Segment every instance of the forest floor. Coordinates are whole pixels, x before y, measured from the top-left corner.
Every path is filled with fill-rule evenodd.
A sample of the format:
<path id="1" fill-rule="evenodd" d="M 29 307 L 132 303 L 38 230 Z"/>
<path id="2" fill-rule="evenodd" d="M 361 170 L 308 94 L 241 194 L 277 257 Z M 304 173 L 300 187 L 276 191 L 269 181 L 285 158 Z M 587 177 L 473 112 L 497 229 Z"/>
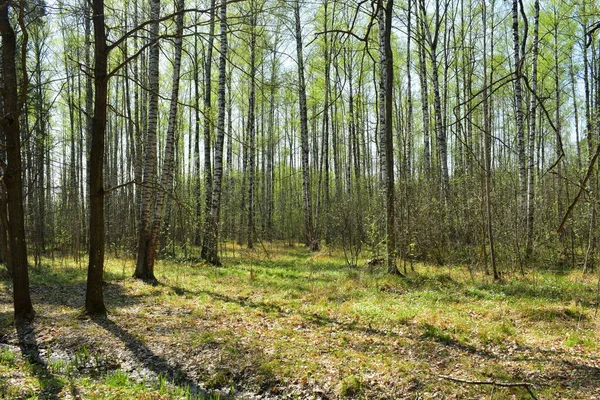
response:
<path id="1" fill-rule="evenodd" d="M 466 267 L 437 267 L 415 264 L 416 271 L 404 277 L 387 276 L 382 267 L 346 267 L 341 251 L 325 250 L 313 255 L 303 248 L 269 244 L 254 251 L 238 249 L 225 255 L 223 268 L 174 260 L 160 261 L 156 269 L 160 285 L 150 286 L 130 278 L 134 260 L 112 258 L 107 261 L 105 293 L 109 314 L 107 319 L 82 318 L 86 271 L 85 262 L 68 259 L 43 260 L 43 266 L 31 269 L 32 296 L 37 314 L 34 325 L 16 330 L 12 318 L 11 288 L 6 279 L 0 281 L 0 398 L 106 398 L 115 399 L 240 398 L 249 399 L 308 398 L 461 398 L 600 399 L 600 316 L 595 316 L 597 275 L 531 271 L 526 277 L 508 276 L 505 283 L 494 283 L 482 273 L 470 273 Z M 462 380 L 524 385 L 507 387 L 452 381 L 443 376 Z"/>

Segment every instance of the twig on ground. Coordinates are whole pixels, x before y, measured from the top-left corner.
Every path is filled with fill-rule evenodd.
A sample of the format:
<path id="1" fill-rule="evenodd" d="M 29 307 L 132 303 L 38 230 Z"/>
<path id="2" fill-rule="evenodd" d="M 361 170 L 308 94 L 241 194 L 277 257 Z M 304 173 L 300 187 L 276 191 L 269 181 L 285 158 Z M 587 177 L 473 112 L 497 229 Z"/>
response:
<path id="1" fill-rule="evenodd" d="M 458 383 L 461 383 L 473 385 L 488 385 L 496 387 L 521 387 L 526 389 L 529 394 L 534 400 L 538 400 L 538 399 L 532 389 L 533 384 L 525 382 L 513 382 L 491 381 L 480 381 L 468 380 L 445 375 L 438 375 L 438 377 Z"/>

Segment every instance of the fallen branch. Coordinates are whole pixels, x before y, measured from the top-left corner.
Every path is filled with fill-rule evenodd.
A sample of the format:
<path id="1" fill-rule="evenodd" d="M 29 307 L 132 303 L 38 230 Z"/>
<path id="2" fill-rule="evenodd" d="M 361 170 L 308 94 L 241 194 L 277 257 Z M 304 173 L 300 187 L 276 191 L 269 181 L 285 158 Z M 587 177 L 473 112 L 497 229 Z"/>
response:
<path id="1" fill-rule="evenodd" d="M 529 394 L 534 400 L 538 400 L 535 394 L 532 389 L 532 384 L 525 382 L 512 382 L 490 381 L 479 381 L 467 380 L 445 375 L 438 375 L 440 378 L 448 380 L 459 383 L 474 385 L 487 385 L 501 387 L 521 387 L 526 389 Z"/>

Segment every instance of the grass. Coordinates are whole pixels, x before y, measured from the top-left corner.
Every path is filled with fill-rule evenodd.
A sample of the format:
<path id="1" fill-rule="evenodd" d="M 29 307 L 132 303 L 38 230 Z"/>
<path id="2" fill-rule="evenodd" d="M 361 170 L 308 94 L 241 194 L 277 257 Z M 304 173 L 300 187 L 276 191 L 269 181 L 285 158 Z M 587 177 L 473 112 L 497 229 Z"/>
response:
<path id="1" fill-rule="evenodd" d="M 488 386 L 462 385 L 438 378 L 446 374 L 465 379 L 531 382 L 540 398 L 554 397 L 555 392 L 568 399 L 598 397 L 597 383 L 600 378 L 599 325 L 594 315 L 595 277 L 577 272 L 558 275 L 541 271 L 526 277 L 507 277 L 505 283 L 495 283 L 483 274 L 472 276 L 467 268 L 416 265 L 417 272 L 402 278 L 363 266 L 346 268 L 342 252 L 332 248 L 313 254 L 300 247 L 266 244 L 266 251 L 238 249 L 224 255 L 224 269 L 190 261 L 162 260 L 157 265 L 158 286 L 149 286 L 128 277 L 135 264 L 131 259 L 107 259 L 105 297 L 110 319 L 101 321 L 80 318 L 85 288 L 85 269 L 68 258 L 31 270 L 32 294 L 37 313 L 35 329 L 36 347 L 52 351 L 43 367 L 20 355 L 11 322 L 0 324 L 0 343 L 10 343 L 0 349 L 0 397 L 45 398 L 50 390 L 57 398 L 72 396 L 110 398 L 186 398 L 235 395 L 241 398 L 252 395 L 277 398 L 323 396 L 347 398 L 429 398 L 441 395 L 460 398 L 487 397 L 493 392 L 494 398 L 528 398 L 524 388 L 492 388 Z M 0 316 L 11 314 L 7 282 L 0 282 Z"/>

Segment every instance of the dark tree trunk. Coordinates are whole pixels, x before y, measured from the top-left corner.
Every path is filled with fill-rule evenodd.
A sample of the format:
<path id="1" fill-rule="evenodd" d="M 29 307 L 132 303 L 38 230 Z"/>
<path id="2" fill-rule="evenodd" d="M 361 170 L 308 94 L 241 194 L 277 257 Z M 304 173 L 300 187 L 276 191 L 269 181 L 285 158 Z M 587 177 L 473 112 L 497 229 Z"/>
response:
<path id="1" fill-rule="evenodd" d="M 16 36 L 9 17 L 9 1 L 1 1 L 0 6 L 0 34 L 2 38 L 3 113 L 1 123 L 6 149 L 6 167 L 3 178 L 6 188 L 7 199 L 9 248 L 11 255 L 10 259 L 13 283 L 13 292 L 14 312 L 16 321 L 33 319 L 34 313 L 30 297 L 29 286 L 27 251 L 25 236 L 24 214 L 22 184 L 22 170 L 20 128 L 19 122 L 23 101 L 19 99 L 16 63 Z M 23 21 L 23 8 L 18 14 L 23 36 L 23 47 L 28 43 Z M 26 93 L 27 82 L 26 75 L 23 79 L 22 96 Z"/>
<path id="2" fill-rule="evenodd" d="M 92 17 L 94 28 L 94 57 L 95 61 L 94 72 L 94 110 L 91 133 L 91 142 L 89 168 L 89 194 L 90 202 L 89 225 L 89 259 L 85 306 L 86 313 L 92 315 L 105 315 L 106 311 L 103 294 L 103 284 L 105 241 L 104 208 L 104 195 L 103 178 L 105 135 L 107 110 L 108 77 L 107 72 L 108 50 L 106 42 L 106 33 L 104 7 L 104 0 L 94 0 L 92 4 Z"/>
<path id="3" fill-rule="evenodd" d="M 384 7 L 382 0 L 379 5 L 380 9 L 378 17 L 379 21 L 380 79 L 379 89 L 380 103 L 380 157 L 386 215 L 385 237 L 386 241 L 386 262 L 388 274 L 398 274 L 399 272 L 396 266 L 395 229 L 395 206 L 394 169 L 392 134 L 393 114 L 393 55 L 391 45 L 391 33 L 393 9 L 393 0 L 388 0 Z"/>
<path id="4" fill-rule="evenodd" d="M 254 213 L 255 191 L 255 180 L 256 128 L 255 105 L 255 84 L 256 66 L 255 57 L 256 35 L 255 31 L 256 21 L 256 17 L 253 1 L 251 6 L 250 27 L 251 31 L 250 48 L 250 72 L 249 70 L 250 86 L 248 116 L 247 126 L 248 126 L 248 197 L 247 211 L 248 213 L 247 226 L 247 244 L 248 248 L 253 248 L 254 244 L 254 232 L 255 228 Z"/>

